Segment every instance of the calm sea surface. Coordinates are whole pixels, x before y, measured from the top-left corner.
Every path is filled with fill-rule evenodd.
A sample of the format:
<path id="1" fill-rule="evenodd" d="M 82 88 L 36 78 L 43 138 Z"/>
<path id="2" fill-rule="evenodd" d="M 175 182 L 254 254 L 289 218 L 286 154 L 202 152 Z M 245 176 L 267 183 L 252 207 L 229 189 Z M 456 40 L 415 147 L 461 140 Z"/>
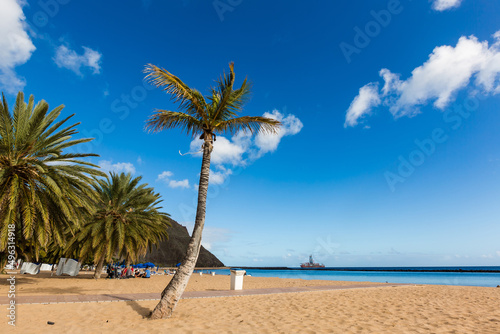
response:
<path id="1" fill-rule="evenodd" d="M 371 271 L 343 271 L 319 270 L 309 270 L 305 269 L 297 270 L 276 270 L 254 269 L 245 269 L 248 275 L 259 277 L 269 277 L 292 278 L 314 280 L 349 281 L 363 282 L 361 281 L 377 282 L 425 284 L 450 285 L 471 286 L 494 287 L 500 284 L 500 273 L 474 272 L 426 272 L 404 271 L 373 271 L 381 268 L 364 268 Z M 390 269 L 395 270 L 457 270 L 462 269 L 463 271 L 472 270 L 500 270 L 500 267 L 413 267 L 411 268 L 384 268 L 384 270 Z M 229 269 L 222 269 L 220 270 L 215 270 L 217 274 L 230 275 Z M 356 268 L 359 270 L 363 268 Z"/>

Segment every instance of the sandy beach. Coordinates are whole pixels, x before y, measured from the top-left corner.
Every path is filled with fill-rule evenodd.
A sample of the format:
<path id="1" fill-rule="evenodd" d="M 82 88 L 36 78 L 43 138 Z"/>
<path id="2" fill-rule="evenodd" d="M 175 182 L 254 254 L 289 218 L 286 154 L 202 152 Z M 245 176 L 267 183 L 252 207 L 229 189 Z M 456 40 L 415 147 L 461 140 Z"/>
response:
<path id="1" fill-rule="evenodd" d="M 0 326 L 0 332 L 38 333 L 42 331 L 50 333 L 104 333 L 112 331 L 124 333 L 343 333 L 500 333 L 500 288 L 442 286 L 406 286 L 390 287 L 381 283 L 381 287 L 347 290 L 325 291 L 234 297 L 187 299 L 180 301 L 172 319 L 166 320 L 150 321 L 144 318 L 156 304 L 156 301 L 146 301 L 17 305 L 17 324 L 14 329 L 4 320 Z M 86 272 L 78 277 L 51 277 L 46 273 L 37 276 L 17 275 L 17 295 L 27 296 L 62 294 L 66 295 L 89 294 L 160 292 L 171 277 L 165 276 L 154 276 L 150 279 L 110 280 L 106 279 L 94 280 Z M 290 279 L 245 277 L 244 288 L 249 289 L 259 288 L 334 285 L 348 285 L 354 282 L 321 281 Z M 228 290 L 230 282 L 229 276 L 192 275 L 187 291 Z M 7 295 L 6 275 L 1 276 L 0 294 Z M 53 321 L 55 325 L 48 325 L 46 321 Z"/>

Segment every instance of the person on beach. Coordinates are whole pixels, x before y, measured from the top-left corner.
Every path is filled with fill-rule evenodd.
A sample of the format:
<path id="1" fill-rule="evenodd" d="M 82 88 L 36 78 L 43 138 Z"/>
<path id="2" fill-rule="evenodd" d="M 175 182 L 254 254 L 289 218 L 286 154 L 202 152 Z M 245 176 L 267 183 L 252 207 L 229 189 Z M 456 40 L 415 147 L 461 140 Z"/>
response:
<path id="1" fill-rule="evenodd" d="M 107 278 L 112 278 L 112 274 L 113 274 L 112 270 L 110 266 L 108 266 L 106 271 L 107 273 Z"/>
<path id="2" fill-rule="evenodd" d="M 108 278 L 113 279 L 113 278 L 117 278 L 117 274 L 116 267 L 115 267 L 112 265 L 111 264 L 108 268 L 107 272 L 108 274 Z"/>
<path id="3" fill-rule="evenodd" d="M 150 278 L 151 274 L 151 272 L 149 268 L 150 267 L 146 267 L 146 270 L 143 276 L 141 277 L 144 278 Z"/>
<path id="4" fill-rule="evenodd" d="M 135 278 L 134 270 L 132 266 L 130 266 L 130 267 L 127 271 L 127 278 Z"/>
<path id="5" fill-rule="evenodd" d="M 127 275 L 128 269 L 126 266 L 122 271 L 120 277 L 122 279 L 128 278 Z"/>
<path id="6" fill-rule="evenodd" d="M 116 267 L 114 266 L 112 266 L 111 269 L 111 278 L 117 278 L 118 276 L 118 272 Z"/>

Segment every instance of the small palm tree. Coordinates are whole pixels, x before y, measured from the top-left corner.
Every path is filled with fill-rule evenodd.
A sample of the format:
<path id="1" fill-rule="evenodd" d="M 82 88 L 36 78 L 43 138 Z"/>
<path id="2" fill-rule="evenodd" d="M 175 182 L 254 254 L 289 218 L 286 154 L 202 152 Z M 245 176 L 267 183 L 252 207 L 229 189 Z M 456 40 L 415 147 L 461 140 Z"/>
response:
<path id="1" fill-rule="evenodd" d="M 168 236 L 167 229 L 170 225 L 169 215 L 159 211 L 160 195 L 146 184 L 140 184 L 141 177 L 132 178 L 130 174 L 111 174 L 109 178 L 98 180 L 95 189 L 98 195 L 97 206 L 96 210 L 71 242 L 67 246 L 66 253 L 76 253 L 80 259 L 91 258 L 96 265 L 95 278 L 100 278 L 105 261 L 110 262 L 115 257 L 126 259 L 128 263 L 132 261 L 137 261 L 140 256 L 144 255 L 151 246 L 156 244 Z"/>
<path id="2" fill-rule="evenodd" d="M 163 69 L 151 64 L 147 65 L 145 69 L 146 77 L 150 82 L 166 91 L 179 106 L 179 111 L 158 110 L 147 120 L 147 128 L 155 132 L 167 129 L 179 128 L 189 135 L 196 136 L 203 140 L 202 150 L 203 154 L 198 193 L 198 201 L 194 229 L 184 258 L 179 269 L 162 293 L 162 298 L 151 314 L 151 319 L 157 319 L 170 317 L 187 284 L 196 264 L 200 249 L 205 218 L 207 192 L 209 183 L 210 163 L 211 154 L 216 135 L 224 133 L 235 134 L 240 131 L 248 131 L 252 133 L 275 133 L 280 125 L 279 121 L 270 118 L 245 116 L 237 117 L 250 96 L 250 85 L 246 78 L 239 89 L 233 89 L 235 77 L 233 63 L 229 63 L 230 70 L 228 74 L 224 73 L 217 82 L 216 86 L 211 88 L 210 95 L 206 98 L 198 91 L 189 87 L 177 77 Z"/>
<path id="3" fill-rule="evenodd" d="M 73 135 L 78 133 L 75 128 L 79 123 L 67 126 L 65 124 L 73 115 L 56 122 L 64 106 L 60 106 L 49 112 L 49 105 L 43 100 L 35 105 L 33 96 L 30 96 L 28 104 L 24 103 L 24 94 L 19 92 L 12 115 L 4 96 L 0 107 L 0 252 L 7 250 L 9 238 L 9 227 L 15 226 L 16 250 L 17 255 L 29 260 L 33 257 L 38 258 L 39 252 L 52 243 L 63 246 L 65 242 L 64 237 L 66 230 L 76 231 L 83 216 L 93 210 L 94 191 L 92 186 L 93 176 L 101 176 L 105 174 L 95 169 L 99 167 L 80 159 L 98 155 L 90 154 L 66 153 L 68 149 L 93 139 L 71 139 Z"/>

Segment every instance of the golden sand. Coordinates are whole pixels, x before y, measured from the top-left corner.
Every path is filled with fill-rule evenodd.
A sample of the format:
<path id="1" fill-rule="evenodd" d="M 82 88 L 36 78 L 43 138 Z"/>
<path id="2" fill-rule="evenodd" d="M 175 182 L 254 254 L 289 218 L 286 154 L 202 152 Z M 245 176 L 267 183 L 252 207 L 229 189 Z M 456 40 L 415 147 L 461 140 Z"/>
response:
<path id="1" fill-rule="evenodd" d="M 130 279 L 106 279 L 102 278 L 98 280 L 92 279 L 92 273 L 88 272 L 81 272 L 81 274 L 75 277 L 65 276 L 51 276 L 50 272 L 43 272 L 37 275 L 17 275 L 17 292 L 22 296 L 36 295 L 67 294 L 65 295 L 121 293 L 142 293 L 161 292 L 166 286 L 172 277 L 168 275 L 154 275 L 149 279 L 142 279 L 138 278 Z M 285 279 L 275 278 L 260 278 L 245 276 L 244 281 L 244 288 L 249 289 L 282 287 L 336 285 L 345 285 L 352 284 L 352 282 L 346 282 L 314 280 Z M 201 276 L 193 273 L 186 291 L 228 290 L 230 287 L 230 280 L 229 276 L 217 275 L 213 277 L 207 274 Z M 3 278 L 6 275 L 0 275 L 2 282 L 0 286 L 0 296 L 6 296 L 8 288 Z"/>
<path id="2" fill-rule="evenodd" d="M 40 305 L 18 305 L 15 332 L 24 333 L 197 333 L 487 333 L 500 334 L 500 288 L 441 286 L 424 286 L 420 285 L 320 292 L 311 292 L 235 297 L 188 299 L 180 301 L 171 319 L 152 321 L 143 318 L 156 306 L 156 301 L 85 303 Z M 106 280 L 92 280 L 89 275 L 74 278 L 68 277 L 50 277 L 49 273 L 36 276 L 18 275 L 17 290 L 22 295 L 133 293 L 160 292 L 169 280 L 169 276 L 154 276 L 150 279 Z M 274 287 L 352 284 L 354 282 L 322 281 L 311 281 L 291 279 L 244 277 L 244 289 Z M 192 291 L 229 289 L 229 276 L 201 276 L 194 274 L 187 289 Z M 7 323 L 7 317 L 1 317 L 0 332 L 4 334 L 13 330 Z M 0 295 L 7 295 L 6 275 L 1 275 Z M 46 321 L 53 321 L 55 325 L 48 325 Z"/>

